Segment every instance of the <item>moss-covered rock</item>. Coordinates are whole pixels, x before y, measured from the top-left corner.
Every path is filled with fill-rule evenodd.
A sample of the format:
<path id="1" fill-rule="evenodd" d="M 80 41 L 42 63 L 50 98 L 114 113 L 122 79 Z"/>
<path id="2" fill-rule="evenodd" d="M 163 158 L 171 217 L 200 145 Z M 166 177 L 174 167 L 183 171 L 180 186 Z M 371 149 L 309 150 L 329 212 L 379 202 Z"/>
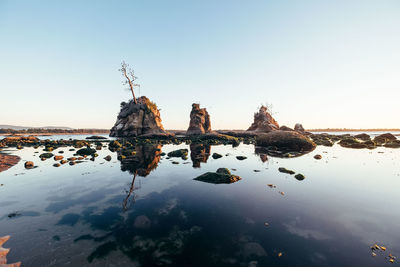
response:
<path id="1" fill-rule="evenodd" d="M 167 154 L 168 157 L 179 157 L 183 159 L 187 159 L 188 153 L 188 149 L 180 149 L 172 151 Z"/>
<path id="2" fill-rule="evenodd" d="M 54 156 L 53 153 L 43 153 L 39 155 L 40 158 L 44 158 L 45 159 L 50 158 Z"/>
<path id="3" fill-rule="evenodd" d="M 84 148 L 80 149 L 76 152 L 77 154 L 82 156 L 84 155 L 88 156 L 90 155 L 94 155 L 96 153 L 96 149 L 94 149 L 87 147 L 88 148 Z"/>
<path id="4" fill-rule="evenodd" d="M 234 175 L 233 176 L 227 168 L 220 168 L 215 172 L 208 172 L 201 175 L 193 179 L 195 180 L 204 182 L 208 183 L 219 184 L 228 184 L 236 182 L 242 179 L 238 176 Z"/>

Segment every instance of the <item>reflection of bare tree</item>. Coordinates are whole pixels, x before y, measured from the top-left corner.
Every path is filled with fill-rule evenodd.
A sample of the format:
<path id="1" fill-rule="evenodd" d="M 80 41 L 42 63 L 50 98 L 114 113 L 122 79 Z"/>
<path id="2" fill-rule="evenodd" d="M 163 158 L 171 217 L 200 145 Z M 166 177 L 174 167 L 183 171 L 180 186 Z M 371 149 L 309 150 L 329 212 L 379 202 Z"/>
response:
<path id="1" fill-rule="evenodd" d="M 159 162 L 161 157 L 161 149 L 162 145 L 139 145 L 134 148 L 129 148 L 121 149 L 118 153 L 118 158 L 121 163 L 121 171 L 127 171 L 132 174 L 133 174 L 133 178 L 126 196 L 123 202 L 123 209 L 127 210 L 129 205 L 128 204 L 131 197 L 133 194 L 133 199 L 134 201 L 135 180 L 137 176 L 145 177 L 150 174 L 150 172 L 157 168 Z"/>
<path id="2" fill-rule="evenodd" d="M 134 175 L 131 183 L 130 188 L 126 197 L 123 202 L 123 209 L 124 211 L 128 210 L 129 206 L 128 208 L 128 201 L 133 192 L 135 187 L 134 183 L 137 175 L 137 173 L 134 173 Z M 134 197 L 133 200 L 134 202 Z"/>
<path id="3" fill-rule="evenodd" d="M 200 163 L 206 163 L 209 157 L 211 149 L 211 146 L 207 144 L 191 144 L 190 147 L 191 155 L 191 159 L 193 163 L 193 167 L 195 168 L 199 168 L 200 167 Z"/>

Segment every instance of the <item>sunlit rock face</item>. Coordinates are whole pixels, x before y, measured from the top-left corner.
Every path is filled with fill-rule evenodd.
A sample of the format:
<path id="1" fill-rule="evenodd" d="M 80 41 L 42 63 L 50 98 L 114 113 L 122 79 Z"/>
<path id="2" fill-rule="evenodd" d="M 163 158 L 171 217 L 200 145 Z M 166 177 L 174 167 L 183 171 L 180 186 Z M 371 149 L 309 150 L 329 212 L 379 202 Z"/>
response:
<path id="1" fill-rule="evenodd" d="M 160 113 L 155 103 L 151 102 L 147 97 L 143 96 L 137 99 L 137 105 L 132 99 L 129 103 L 121 102 L 121 109 L 116 122 L 112 128 L 110 132 L 110 137 L 134 137 L 143 135 L 162 134 L 166 133 L 161 122 Z"/>
<path id="2" fill-rule="evenodd" d="M 272 116 L 268 111 L 267 107 L 263 106 L 261 106 L 258 112 L 254 114 L 254 121 L 250 127 L 247 131 L 264 132 L 268 132 L 272 131 L 279 130 L 279 125 L 278 123 Z"/>
<path id="3" fill-rule="evenodd" d="M 196 135 L 203 134 L 211 132 L 211 128 L 210 117 L 206 109 L 204 108 L 200 108 L 200 104 L 192 104 L 192 110 L 190 114 L 190 122 L 189 127 L 186 133 L 188 135 Z"/>

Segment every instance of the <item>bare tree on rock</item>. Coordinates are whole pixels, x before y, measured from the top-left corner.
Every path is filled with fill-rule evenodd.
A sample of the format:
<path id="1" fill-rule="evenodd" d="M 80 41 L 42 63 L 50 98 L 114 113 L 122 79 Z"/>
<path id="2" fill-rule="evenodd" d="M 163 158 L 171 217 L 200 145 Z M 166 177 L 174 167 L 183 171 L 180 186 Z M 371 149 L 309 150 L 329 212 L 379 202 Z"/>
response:
<path id="1" fill-rule="evenodd" d="M 140 86 L 140 85 L 133 82 L 139 78 L 134 75 L 134 70 L 128 66 L 130 65 L 124 62 L 126 61 L 122 61 L 121 65 L 121 69 L 118 70 L 122 73 L 122 75 L 126 80 L 123 81 L 124 86 L 125 85 L 129 85 L 129 89 L 131 90 L 133 97 L 134 103 L 137 104 L 137 102 L 134 91 L 134 88 Z"/>

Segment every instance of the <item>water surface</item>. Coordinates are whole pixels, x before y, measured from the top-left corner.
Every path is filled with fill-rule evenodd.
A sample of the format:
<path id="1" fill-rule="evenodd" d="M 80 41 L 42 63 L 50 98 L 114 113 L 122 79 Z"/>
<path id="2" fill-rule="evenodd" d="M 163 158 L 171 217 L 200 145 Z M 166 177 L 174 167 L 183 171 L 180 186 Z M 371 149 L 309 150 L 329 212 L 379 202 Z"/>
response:
<path id="1" fill-rule="evenodd" d="M 73 166 L 66 164 L 56 168 L 53 159 L 42 161 L 37 157 L 43 148 L 6 149 L 22 158 L 18 165 L 0 174 L 0 235 L 12 235 L 5 247 L 11 247 L 9 262 L 22 261 L 23 266 L 140 266 L 383 266 L 389 263 L 386 257 L 389 252 L 400 257 L 400 210 L 397 206 L 400 202 L 400 150 L 380 147 L 374 150 L 355 150 L 338 147 L 319 147 L 312 153 L 296 158 L 276 158 L 256 154 L 254 146 L 242 144 L 238 147 L 198 145 L 153 145 L 136 147 L 138 160 L 129 164 L 121 164 L 116 154 L 103 147 L 95 161 L 86 160 Z M 229 168 L 233 174 L 241 176 L 242 180 L 232 184 L 209 184 L 192 179 L 208 171 L 215 171 L 221 167 Z M 161 151 L 166 153 L 179 148 L 189 148 L 189 159 L 160 157 Z M 372 258 L 370 247 L 374 242 L 386 246 L 387 250 Z M 305 175 L 306 179 L 299 181 L 292 175 L 278 172 L 280 166 Z M 32 160 L 38 167 L 27 171 L 23 165 L 26 160 Z M 70 157 L 75 152 L 63 147 L 54 151 L 64 150 L 64 157 Z M 215 160 L 207 154 L 220 153 L 223 157 Z M 235 158 L 242 154 L 248 158 L 240 162 Z M 322 160 L 313 159 L 314 154 L 322 154 Z M 107 154 L 113 156 L 110 162 L 103 159 Z"/>

